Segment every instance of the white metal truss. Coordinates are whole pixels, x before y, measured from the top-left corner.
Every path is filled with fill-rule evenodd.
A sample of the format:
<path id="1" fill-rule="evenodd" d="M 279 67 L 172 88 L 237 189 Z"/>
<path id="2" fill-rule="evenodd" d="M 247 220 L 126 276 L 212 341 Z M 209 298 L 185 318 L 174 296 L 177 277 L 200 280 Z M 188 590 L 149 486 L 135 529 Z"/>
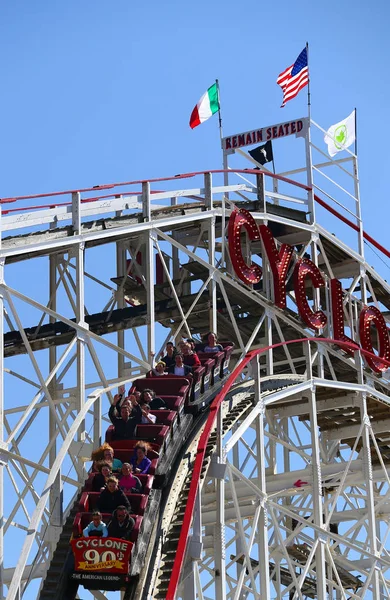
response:
<path id="1" fill-rule="evenodd" d="M 49 196 L 46 208 L 24 207 L 24 201 L 2 200 L 0 264 L 0 509 L 0 600 L 36 594 L 49 566 L 62 526 L 86 473 L 91 450 L 99 445 L 115 388 L 147 372 L 168 341 L 212 330 L 235 342 L 235 360 L 240 361 L 249 350 L 278 343 L 282 346 L 261 356 L 244 377 L 255 377 L 253 411 L 224 437 L 220 418 L 217 450 L 218 476 L 208 477 L 199 491 L 197 516 L 193 524 L 191 557 L 183 573 L 184 597 L 224 599 L 305 597 L 304 590 L 315 584 L 317 597 L 345 598 L 346 572 L 360 574 L 349 579 L 348 598 L 389 598 L 388 514 L 389 480 L 381 446 L 390 419 L 370 420 L 371 401 L 387 405 L 388 376 L 378 377 L 356 367 L 355 359 L 328 344 L 314 344 L 310 350 L 286 344 L 291 338 L 305 338 L 312 334 L 296 316 L 296 299 L 289 288 L 287 313 L 273 305 L 272 274 L 262 248 L 242 238 L 246 256 L 261 256 L 265 287 L 257 290 L 239 280 L 232 270 L 226 239 L 227 220 L 236 205 L 249 208 L 258 224 L 273 224 L 283 231 L 276 243 L 293 243 L 298 257 L 306 254 L 319 266 L 326 280 L 337 276 L 343 283 L 346 330 L 355 331 L 357 315 L 368 299 L 381 309 L 390 287 L 365 260 L 356 157 L 311 164 L 311 154 L 322 153 L 313 135 L 312 140 L 306 139 L 303 167 L 281 175 L 311 188 L 243 170 L 248 164 L 231 167 L 239 173 L 216 172 L 71 192 L 64 197 Z M 314 195 L 345 209 L 358 228 L 352 247 L 317 223 Z M 352 399 L 361 412 L 348 425 L 327 429 L 322 426 L 324 407 L 342 410 Z M 263 392 L 263 379 L 286 373 L 298 379 L 294 386 Z M 329 315 L 330 301 L 328 292 L 313 295 L 313 302 Z M 325 169 L 335 166 L 342 171 L 342 183 L 331 181 Z M 309 220 L 298 220 L 290 208 L 310 213 Z M 352 384 L 341 375 L 350 370 L 358 374 Z M 253 160 L 239 149 L 237 159 Z M 95 591 L 92 595 L 99 600 L 107 594 Z M 342 533 L 329 530 L 336 523 Z M 333 337 L 329 328 L 322 335 Z"/>
<path id="2" fill-rule="evenodd" d="M 342 385 L 333 387 L 323 400 L 326 382 L 311 376 L 314 352 L 312 346 L 307 367 L 308 379 L 277 392 L 261 392 L 260 361 L 252 366 L 252 374 L 257 373 L 252 390 L 254 401 L 253 409 L 234 431 L 223 434 L 222 421 L 217 421 L 217 435 L 223 440 L 213 459 L 202 486 L 192 533 L 202 541 L 202 554 L 195 557 L 188 551 L 178 598 L 224 598 L 228 599 L 297 598 L 388 598 L 390 587 L 390 561 L 388 538 L 390 531 L 390 479 L 375 437 L 375 426 L 367 417 L 366 406 L 367 395 L 374 392 L 369 386 Z M 318 426 L 317 418 L 334 408 L 340 410 L 352 404 L 358 407 L 353 444 L 339 444 L 337 455 L 329 454 L 330 436 Z M 226 561 L 223 580 L 219 576 L 218 549 L 222 542 Z M 351 438 L 352 433 L 340 425 L 332 439 Z M 223 507 L 218 492 L 222 483 L 225 490 Z"/>

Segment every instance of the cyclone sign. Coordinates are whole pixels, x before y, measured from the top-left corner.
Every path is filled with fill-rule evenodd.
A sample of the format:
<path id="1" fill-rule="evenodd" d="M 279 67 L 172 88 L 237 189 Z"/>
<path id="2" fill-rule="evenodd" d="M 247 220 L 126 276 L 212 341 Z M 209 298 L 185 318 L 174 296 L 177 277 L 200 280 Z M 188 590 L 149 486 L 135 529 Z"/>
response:
<path id="1" fill-rule="evenodd" d="M 231 263 L 238 278 L 247 285 L 257 285 L 263 277 L 263 270 L 261 266 L 244 257 L 241 245 L 241 234 L 244 229 L 250 241 L 262 241 L 272 275 L 274 305 L 286 311 L 287 303 L 287 292 L 286 285 L 288 273 L 292 271 L 292 279 L 297 312 L 307 326 L 320 334 L 330 320 L 330 329 L 333 339 L 358 345 L 358 339 L 362 349 L 374 355 L 375 351 L 372 341 L 372 333 L 376 334 L 378 341 L 377 357 L 364 355 L 365 363 L 377 374 L 387 371 L 390 360 L 390 340 L 386 321 L 377 306 L 363 306 L 360 311 L 357 326 L 353 340 L 346 335 L 344 321 L 344 292 L 340 281 L 335 278 L 325 278 L 317 266 L 308 258 L 297 256 L 293 247 L 288 244 L 283 244 L 278 247 L 271 231 L 266 225 L 258 226 L 251 213 L 241 207 L 232 211 L 228 225 L 228 246 Z M 320 309 L 314 311 L 308 302 L 307 291 L 308 284 L 317 289 L 329 287 L 331 310 L 326 314 Z"/>
<path id="2" fill-rule="evenodd" d="M 103 572 L 127 574 L 133 543 L 128 541 L 114 538 L 92 538 L 81 538 L 71 540 L 71 543 L 75 561 L 75 570 L 85 572 Z"/>

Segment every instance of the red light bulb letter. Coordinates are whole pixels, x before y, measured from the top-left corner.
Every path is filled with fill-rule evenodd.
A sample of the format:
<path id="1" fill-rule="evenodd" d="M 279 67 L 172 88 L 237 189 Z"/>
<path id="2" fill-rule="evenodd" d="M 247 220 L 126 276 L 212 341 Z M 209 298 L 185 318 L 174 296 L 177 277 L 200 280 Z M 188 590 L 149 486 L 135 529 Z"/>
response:
<path id="1" fill-rule="evenodd" d="M 286 309 L 286 279 L 287 273 L 291 260 L 293 249 L 289 244 L 283 244 L 278 253 L 273 236 L 269 228 L 262 224 L 259 229 L 270 265 L 273 275 L 274 297 L 275 305 L 282 309 Z"/>
<path id="2" fill-rule="evenodd" d="M 321 273 L 314 263 L 309 259 L 304 258 L 298 261 L 294 271 L 294 285 L 295 295 L 299 313 L 302 318 L 308 326 L 314 329 L 320 329 L 324 327 L 327 321 L 327 317 L 321 310 L 314 312 L 310 307 L 307 300 L 305 286 L 305 280 L 309 276 L 315 288 L 324 287 L 325 283 Z"/>
<path id="3" fill-rule="evenodd" d="M 362 310 L 360 315 L 359 326 L 360 342 L 363 349 L 374 354 L 374 350 L 371 339 L 371 327 L 372 325 L 376 327 L 378 333 L 379 343 L 379 358 L 385 359 L 386 361 L 390 361 L 390 345 L 388 332 L 385 320 L 381 313 L 376 307 L 372 306 L 369 307 L 365 306 Z M 366 363 L 371 367 L 374 372 L 379 373 L 386 371 L 389 367 L 379 360 L 370 357 L 364 356 Z"/>
<path id="4" fill-rule="evenodd" d="M 331 279 L 330 284 L 331 295 L 332 311 L 333 335 L 334 339 L 355 344 L 353 340 L 345 334 L 344 329 L 343 297 L 342 290 L 342 286 L 340 281 L 336 279 Z M 342 348 L 346 351 L 353 354 L 353 351 L 345 348 Z"/>
<path id="5" fill-rule="evenodd" d="M 253 263 L 249 265 L 245 262 L 242 253 L 240 236 L 242 227 L 245 227 L 251 241 L 256 240 L 260 240 L 260 233 L 255 221 L 250 213 L 244 209 L 232 211 L 229 221 L 228 228 L 228 242 L 230 258 L 235 272 L 240 279 L 247 284 L 256 284 L 261 280 L 262 274 L 262 269 L 257 265 Z"/>

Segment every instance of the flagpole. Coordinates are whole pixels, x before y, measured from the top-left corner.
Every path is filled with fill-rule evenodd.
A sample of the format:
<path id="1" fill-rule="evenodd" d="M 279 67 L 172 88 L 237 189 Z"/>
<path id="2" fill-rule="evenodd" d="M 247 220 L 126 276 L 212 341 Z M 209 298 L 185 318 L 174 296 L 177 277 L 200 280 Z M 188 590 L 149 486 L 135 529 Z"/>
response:
<path id="1" fill-rule="evenodd" d="M 310 79 L 309 60 L 309 45 L 307 41 L 306 43 L 307 60 L 308 72 L 308 90 L 307 94 L 308 100 L 308 109 L 309 125 L 310 127 L 311 113 L 311 104 L 310 85 Z"/>
<path id="2" fill-rule="evenodd" d="M 218 111 L 219 125 L 220 137 L 221 141 L 223 139 L 222 122 L 221 112 L 220 93 L 219 83 L 218 79 L 215 79 L 216 83 L 218 96 Z"/>

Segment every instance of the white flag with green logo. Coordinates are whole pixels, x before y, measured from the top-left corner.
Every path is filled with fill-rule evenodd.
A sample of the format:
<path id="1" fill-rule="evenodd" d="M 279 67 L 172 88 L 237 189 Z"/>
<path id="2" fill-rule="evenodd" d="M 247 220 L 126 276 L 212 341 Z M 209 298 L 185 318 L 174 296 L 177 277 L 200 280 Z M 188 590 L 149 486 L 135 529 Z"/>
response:
<path id="1" fill-rule="evenodd" d="M 355 109 L 346 119 L 331 126 L 328 130 L 324 137 L 324 139 L 328 146 L 328 154 L 332 157 L 341 151 L 349 147 L 355 140 Z"/>

